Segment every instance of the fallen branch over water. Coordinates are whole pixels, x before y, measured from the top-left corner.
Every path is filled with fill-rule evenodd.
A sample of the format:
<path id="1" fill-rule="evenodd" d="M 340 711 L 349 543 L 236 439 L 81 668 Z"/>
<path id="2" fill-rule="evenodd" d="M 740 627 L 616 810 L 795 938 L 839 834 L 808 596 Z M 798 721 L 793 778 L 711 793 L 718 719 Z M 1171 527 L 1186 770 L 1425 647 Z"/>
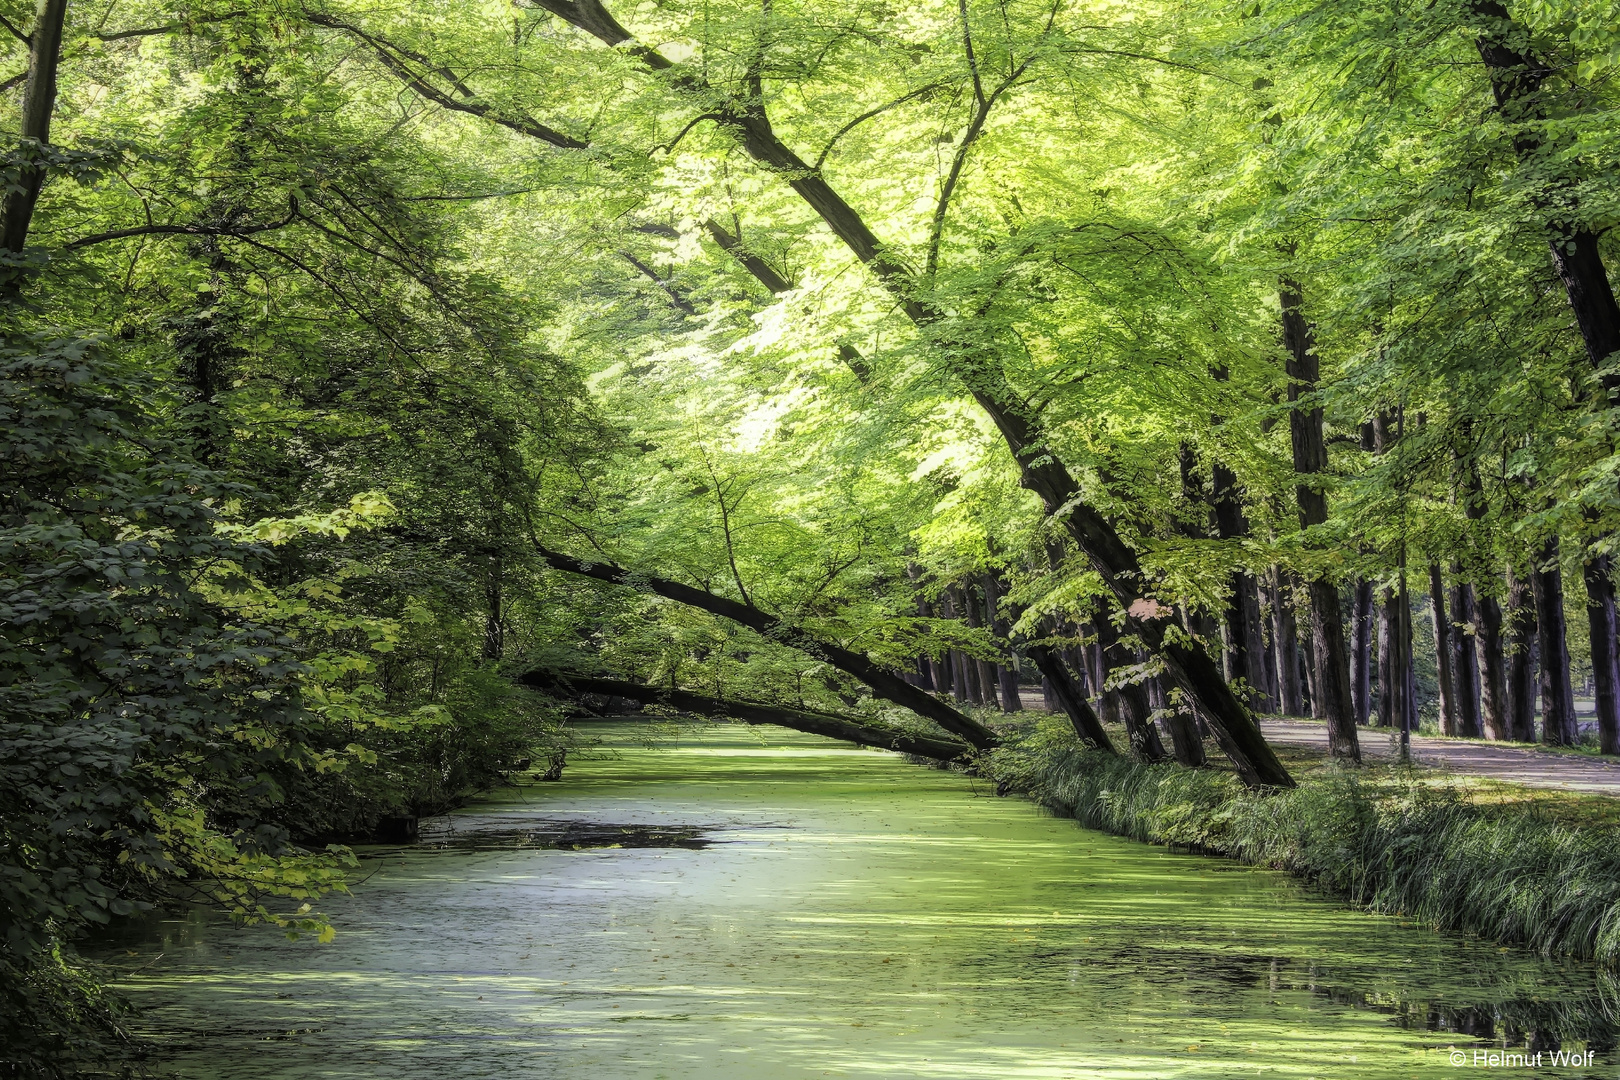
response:
<path id="1" fill-rule="evenodd" d="M 621 697 L 706 716 L 723 716 L 754 724 L 771 724 L 854 743 L 945 761 L 965 759 L 974 749 L 953 740 L 866 725 L 833 714 L 763 703 L 714 698 L 694 693 L 617 680 L 535 670 L 522 676 L 519 681 L 532 688 L 553 692 L 559 689 L 576 693 L 589 693 Z"/>

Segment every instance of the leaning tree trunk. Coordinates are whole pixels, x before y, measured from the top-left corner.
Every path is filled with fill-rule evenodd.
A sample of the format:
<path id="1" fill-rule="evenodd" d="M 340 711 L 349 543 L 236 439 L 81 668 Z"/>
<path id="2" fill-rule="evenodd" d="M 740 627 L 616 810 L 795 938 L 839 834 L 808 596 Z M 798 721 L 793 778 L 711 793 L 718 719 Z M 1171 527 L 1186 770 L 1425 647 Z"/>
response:
<path id="1" fill-rule="evenodd" d="M 1452 627 L 1449 619 L 1441 568 L 1438 563 L 1430 563 L 1429 568 L 1429 590 L 1437 659 L 1440 721 L 1441 733 L 1446 736 L 1458 735 L 1455 699 L 1455 684 L 1453 668 Z"/>
<path id="2" fill-rule="evenodd" d="M 1117 753 L 1100 721 L 1056 649 L 1048 645 L 1027 645 L 1026 652 L 1043 676 L 1043 688 L 1049 688 L 1054 701 L 1070 719 L 1072 728 L 1078 737 L 1098 749 L 1111 754 Z"/>
<path id="3" fill-rule="evenodd" d="M 1113 692 L 1116 696 L 1119 720 L 1125 725 L 1132 756 L 1149 764 L 1165 760 L 1168 756 L 1159 737 L 1156 726 L 1151 722 L 1151 710 L 1145 689 L 1140 682 L 1119 683 Z M 1120 640 L 1120 635 L 1105 609 L 1099 610 L 1094 621 L 1096 627 L 1104 665 L 1103 677 L 1105 681 L 1113 671 L 1133 665 L 1136 659 Z"/>
<path id="4" fill-rule="evenodd" d="M 1541 666 L 1541 689 L 1543 718 L 1542 741 L 1548 745 L 1575 745 L 1579 741 L 1570 672 L 1558 540 L 1555 536 L 1549 538 L 1541 550 L 1531 576 L 1539 638 Z"/>
<path id="5" fill-rule="evenodd" d="M 1583 576 L 1586 586 L 1596 711 L 1601 753 L 1620 754 L 1620 662 L 1617 658 L 1620 635 L 1617 631 L 1615 591 L 1609 555 L 1596 555 L 1583 563 Z"/>
<path id="6" fill-rule="evenodd" d="M 1328 472 L 1328 459 L 1320 404 L 1308 409 L 1298 407 L 1301 398 L 1316 391 L 1320 373 L 1311 329 L 1303 313 L 1303 302 L 1298 283 L 1284 278 L 1279 287 L 1289 380 L 1290 422 L 1294 469 L 1301 479 L 1296 488 L 1301 528 L 1307 531 L 1328 522 L 1326 491 L 1312 479 Z M 1327 720 L 1332 756 L 1359 763 L 1361 758 L 1350 692 L 1350 673 L 1338 587 L 1324 575 L 1309 581 L 1314 712 Z"/>
<path id="7" fill-rule="evenodd" d="M 1572 177 L 1559 181 L 1562 190 L 1540 193 L 1534 200 L 1538 208 L 1551 211 L 1545 215 L 1550 253 L 1593 368 L 1603 370 L 1620 347 L 1620 309 L 1601 256 L 1597 234 L 1569 217 L 1577 202 Z M 1472 0 L 1469 6 L 1482 25 L 1475 44 L 1487 70 L 1498 107 L 1506 119 L 1517 126 L 1514 138 L 1515 151 L 1525 160 L 1551 157 L 1542 133 L 1549 103 L 1543 99 L 1543 84 L 1557 69 L 1522 47 L 1531 37 L 1525 28 L 1514 23 L 1507 10 L 1498 0 Z M 1620 384 L 1620 377 L 1611 372 L 1601 376 L 1606 408 Z"/>
<path id="8" fill-rule="evenodd" d="M 974 751 L 970 746 L 947 739 L 876 727 L 838 715 L 768 703 L 722 699 L 669 688 L 575 674 L 538 670 L 526 673 L 518 680 L 529 687 L 551 693 L 600 694 L 665 705 L 685 712 L 711 716 L 726 716 L 753 724 L 772 724 L 845 741 L 946 761 L 968 758 Z"/>
<path id="9" fill-rule="evenodd" d="M 1480 678 L 1474 641 L 1477 635 L 1477 607 L 1472 584 L 1461 580 L 1460 567 L 1454 565 L 1454 583 L 1450 591 L 1453 671 L 1455 691 L 1454 704 L 1457 736 L 1477 739 L 1483 735 L 1480 707 Z"/>
<path id="10" fill-rule="evenodd" d="M 893 702 L 931 720 L 976 748 L 987 749 L 998 743 L 995 733 L 865 656 L 824 639 L 752 605 L 665 578 L 629 570 L 613 563 L 581 560 L 534 543 L 535 551 L 550 567 L 612 584 L 636 587 L 746 626 L 767 638 L 808 653 L 865 683 L 876 697 Z"/>

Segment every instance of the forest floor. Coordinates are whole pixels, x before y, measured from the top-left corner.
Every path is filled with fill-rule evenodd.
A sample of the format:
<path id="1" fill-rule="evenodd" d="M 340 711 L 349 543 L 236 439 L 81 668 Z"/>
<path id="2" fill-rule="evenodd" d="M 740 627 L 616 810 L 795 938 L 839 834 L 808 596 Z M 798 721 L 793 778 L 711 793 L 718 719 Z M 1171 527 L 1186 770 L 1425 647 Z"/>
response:
<path id="1" fill-rule="evenodd" d="M 1477 740 L 1438 737 L 1413 734 L 1411 741 L 1412 756 L 1418 764 L 1440 768 L 1454 773 L 1541 788 L 1620 796 L 1620 761 L 1575 752 L 1522 744 L 1506 745 Z M 1326 724 L 1302 719 L 1263 720 L 1261 726 L 1269 742 L 1278 745 L 1317 749 L 1326 755 L 1328 744 Z M 1362 753 L 1369 761 L 1386 762 L 1398 758 L 1398 733 L 1379 728 L 1361 728 L 1359 734 Z"/>

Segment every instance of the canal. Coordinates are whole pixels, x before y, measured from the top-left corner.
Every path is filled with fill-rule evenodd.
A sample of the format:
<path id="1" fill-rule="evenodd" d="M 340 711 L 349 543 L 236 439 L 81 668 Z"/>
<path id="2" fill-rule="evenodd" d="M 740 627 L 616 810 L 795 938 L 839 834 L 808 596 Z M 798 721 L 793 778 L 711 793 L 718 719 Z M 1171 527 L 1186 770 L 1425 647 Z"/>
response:
<path id="1" fill-rule="evenodd" d="M 1092 833 L 966 777 L 797 733 L 717 723 L 649 743 L 641 725 L 598 725 L 602 747 L 570 765 L 563 782 L 516 787 L 427 825 L 420 844 L 367 850 L 354 894 L 327 902 L 339 932 L 332 944 L 288 940 L 272 927 L 240 928 L 208 913 L 151 917 L 91 950 L 124 972 L 119 988 L 142 1009 L 133 1026 L 160 1048 L 150 1067 L 194 1078 L 749 1078 L 925 1078 L 1392 1077 L 1461 1075 L 1451 1058 L 1510 1044 L 1597 1050 L 1594 1067 L 1542 1067 L 1537 1075 L 1614 1076 L 1613 981 L 1589 968 L 1442 936 L 1317 898 L 1285 875 Z"/>

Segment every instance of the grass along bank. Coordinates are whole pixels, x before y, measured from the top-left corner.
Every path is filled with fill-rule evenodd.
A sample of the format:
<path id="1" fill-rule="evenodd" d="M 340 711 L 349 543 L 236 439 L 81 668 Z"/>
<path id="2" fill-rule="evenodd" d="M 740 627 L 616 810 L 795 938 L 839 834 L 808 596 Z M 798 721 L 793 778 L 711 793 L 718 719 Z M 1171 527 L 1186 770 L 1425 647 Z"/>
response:
<path id="1" fill-rule="evenodd" d="M 1023 793 L 1086 826 L 1150 843 L 1177 846 L 1288 871 L 1315 887 L 1367 910 L 1404 917 L 1441 930 L 1620 967 L 1620 848 L 1614 844 L 1617 801 L 1611 798 L 1516 791 L 1509 785 L 1472 781 L 1437 772 L 1390 765 L 1353 770 L 1320 763 L 1305 769 L 1290 761 L 1300 785 L 1293 791 L 1246 790 L 1230 772 L 1141 763 L 1077 748 L 1063 721 L 1042 719 L 1006 733 L 1007 741 L 987 762 L 987 771 L 1008 790 Z"/>

